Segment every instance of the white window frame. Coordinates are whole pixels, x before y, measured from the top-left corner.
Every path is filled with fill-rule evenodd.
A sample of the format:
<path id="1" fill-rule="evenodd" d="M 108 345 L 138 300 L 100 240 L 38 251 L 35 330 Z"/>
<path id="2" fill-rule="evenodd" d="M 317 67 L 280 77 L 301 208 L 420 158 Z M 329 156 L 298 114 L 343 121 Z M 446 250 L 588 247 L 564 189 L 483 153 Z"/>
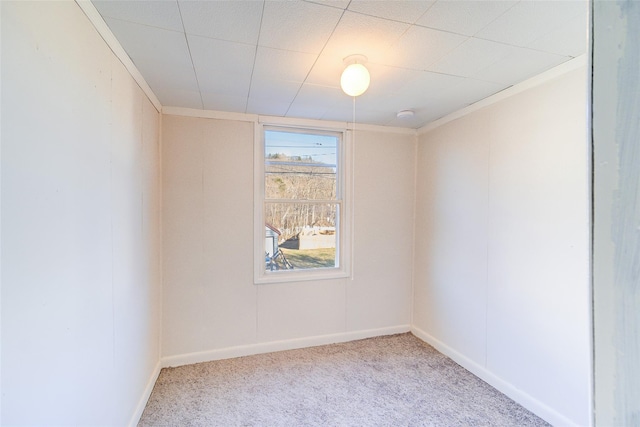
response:
<path id="1" fill-rule="evenodd" d="M 352 218 L 352 157 L 351 132 L 344 128 L 319 127 L 314 124 L 306 125 L 289 125 L 278 123 L 256 123 L 254 143 L 254 284 L 261 284 L 346 278 L 350 277 L 351 268 Z M 336 249 L 338 267 L 330 268 L 266 271 L 265 264 L 265 217 L 264 213 L 265 199 L 265 129 L 279 130 L 305 133 L 332 134 L 342 134 L 338 144 L 337 167 L 337 202 L 340 206 L 339 210 Z"/>

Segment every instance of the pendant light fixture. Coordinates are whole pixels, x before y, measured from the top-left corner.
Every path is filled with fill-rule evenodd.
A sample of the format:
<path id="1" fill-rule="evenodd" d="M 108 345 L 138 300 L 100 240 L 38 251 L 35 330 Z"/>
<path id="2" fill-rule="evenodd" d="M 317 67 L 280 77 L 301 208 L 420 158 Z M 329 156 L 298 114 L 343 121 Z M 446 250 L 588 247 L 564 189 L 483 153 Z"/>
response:
<path id="1" fill-rule="evenodd" d="M 342 90 L 349 96 L 356 97 L 364 93 L 369 86 L 370 80 L 370 75 L 367 69 L 363 64 L 366 63 L 367 59 L 364 55 L 352 55 L 345 58 L 344 63 L 348 65 L 343 72 L 340 81 Z"/>

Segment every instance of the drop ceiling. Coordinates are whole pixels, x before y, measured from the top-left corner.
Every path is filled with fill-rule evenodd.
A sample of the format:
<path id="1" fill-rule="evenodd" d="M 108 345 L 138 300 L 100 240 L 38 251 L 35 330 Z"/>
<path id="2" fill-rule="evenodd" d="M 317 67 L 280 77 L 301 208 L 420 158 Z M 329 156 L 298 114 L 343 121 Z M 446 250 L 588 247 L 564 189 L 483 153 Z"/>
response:
<path id="1" fill-rule="evenodd" d="M 418 128 L 585 53 L 587 49 L 588 0 L 461 1 L 457 0 L 413 1 L 329 0 L 325 1 L 269 0 L 201 1 L 186 0 L 148 1 L 92 1 L 94 5 L 162 104 L 166 106 L 288 117 L 343 121 L 353 121 L 353 99 L 342 92 L 339 85 L 345 57 L 355 54 L 365 55 L 372 80 L 368 91 L 356 99 L 356 122 L 387 126 Z M 412 118 L 397 119 L 397 111 L 409 109 L 416 113 Z"/>

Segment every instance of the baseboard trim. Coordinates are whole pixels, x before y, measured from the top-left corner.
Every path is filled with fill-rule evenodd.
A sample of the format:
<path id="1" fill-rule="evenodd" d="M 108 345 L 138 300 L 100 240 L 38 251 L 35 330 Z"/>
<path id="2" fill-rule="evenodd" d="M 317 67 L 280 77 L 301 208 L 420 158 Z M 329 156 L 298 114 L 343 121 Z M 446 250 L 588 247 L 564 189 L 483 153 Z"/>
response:
<path id="1" fill-rule="evenodd" d="M 237 346 L 165 357 L 161 358 L 161 364 L 163 368 L 168 367 L 173 367 L 191 364 L 238 357 L 295 349 L 331 344 L 387 335 L 410 332 L 412 327 L 409 324 L 390 327 L 349 332 L 308 337 Z"/>
<path id="2" fill-rule="evenodd" d="M 161 361 L 159 360 L 153 370 L 151 374 L 140 399 L 132 416 L 128 425 L 130 427 L 135 427 L 139 422 L 155 384 L 157 380 L 161 370 Z"/>
<path id="3" fill-rule="evenodd" d="M 470 359 L 424 331 L 412 325 L 411 331 L 414 335 L 429 344 L 478 377 L 521 405 L 551 424 L 558 426 L 579 426 L 577 424 L 543 403 L 494 374 L 485 367 Z"/>

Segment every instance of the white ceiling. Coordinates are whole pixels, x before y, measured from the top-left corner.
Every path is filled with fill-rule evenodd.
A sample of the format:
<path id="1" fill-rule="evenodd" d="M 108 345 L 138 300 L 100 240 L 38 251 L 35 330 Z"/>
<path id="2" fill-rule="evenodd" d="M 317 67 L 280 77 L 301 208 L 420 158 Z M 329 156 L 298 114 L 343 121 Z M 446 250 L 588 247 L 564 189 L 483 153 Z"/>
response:
<path id="1" fill-rule="evenodd" d="M 370 89 L 356 100 L 356 121 L 360 123 L 417 128 L 582 54 L 587 50 L 587 0 L 462 1 L 458 0 L 418 1 L 329 0 L 325 1 L 274 0 L 196 1 L 189 0 L 137 1 L 92 0 L 95 6 L 163 105 L 189 108 L 328 120 L 353 121 L 353 100 L 338 87 L 344 58 L 353 54 L 365 55 L 371 76 Z M 415 117 L 398 120 L 395 113 L 405 109 L 415 110 Z"/>

